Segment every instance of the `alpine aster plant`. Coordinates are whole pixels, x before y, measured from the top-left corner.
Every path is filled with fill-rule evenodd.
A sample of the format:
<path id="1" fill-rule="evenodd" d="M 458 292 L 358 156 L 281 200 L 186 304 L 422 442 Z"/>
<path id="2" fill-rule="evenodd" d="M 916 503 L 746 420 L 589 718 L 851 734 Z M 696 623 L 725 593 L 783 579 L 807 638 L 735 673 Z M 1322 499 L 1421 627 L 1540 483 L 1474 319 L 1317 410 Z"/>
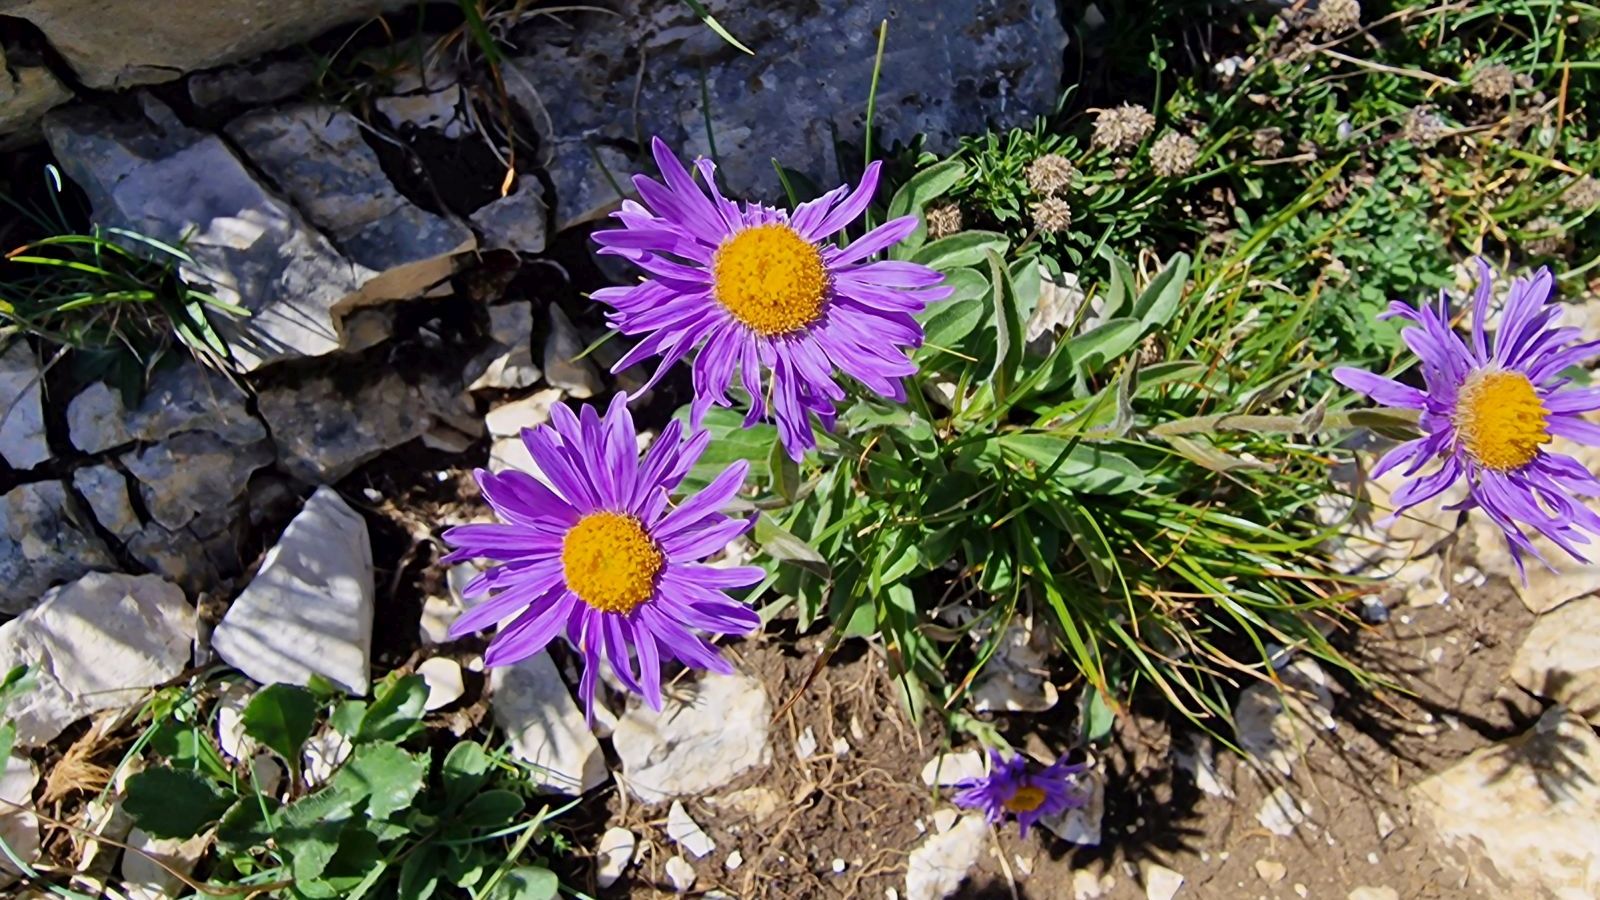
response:
<path id="1" fill-rule="evenodd" d="M 992 748 L 990 752 L 991 769 L 986 776 L 959 781 L 952 799 L 959 806 L 983 811 L 990 823 L 997 824 L 1010 814 L 1018 821 L 1020 835 L 1025 837 L 1031 826 L 1041 819 L 1056 816 L 1068 809 L 1082 806 L 1085 801 L 1077 779 L 1088 767 L 1082 764 L 1068 764 L 1064 757 L 1048 767 L 1034 770 L 1020 753 L 1007 758 Z"/>
<path id="2" fill-rule="evenodd" d="M 1525 553 L 1548 564 L 1533 546 L 1524 526 L 1544 535 L 1578 560 L 1587 561 L 1578 548 L 1600 532 L 1600 518 L 1582 500 L 1600 495 L 1600 481 L 1573 457 L 1548 448 L 1555 436 L 1600 446 L 1600 428 L 1580 415 L 1600 408 L 1600 387 L 1573 388 L 1563 371 L 1600 353 L 1600 341 L 1578 342 L 1580 329 L 1556 326 L 1562 307 L 1549 302 L 1554 282 L 1548 268 L 1514 281 L 1494 339 L 1486 335 L 1492 271 L 1479 259 L 1480 277 L 1472 318 L 1470 346 L 1451 329 L 1447 297 L 1442 293 L 1436 308 L 1393 302 L 1383 317 L 1398 316 L 1415 324 L 1402 330 L 1402 337 L 1421 362 L 1424 385 L 1420 389 L 1361 369 L 1337 368 L 1333 376 L 1342 384 L 1386 406 L 1419 411 L 1424 436 L 1401 444 L 1382 457 L 1372 471 L 1375 477 L 1402 465 L 1408 481 L 1393 495 L 1395 509 L 1389 520 L 1464 480 L 1469 496 L 1454 509 L 1480 507 L 1505 534 L 1520 571 Z M 1419 474 L 1433 460 L 1442 463 L 1435 471 Z"/>
<path id="3" fill-rule="evenodd" d="M 913 315 L 951 293 L 940 273 L 918 263 L 871 260 L 915 231 L 919 219 L 910 215 L 882 224 L 843 249 L 827 241 L 864 214 L 878 185 L 881 163 L 871 163 L 853 192 L 844 185 L 791 211 L 749 202 L 740 205 L 724 197 L 716 185 L 712 161 L 695 160 L 703 188 L 658 137 L 651 146 L 664 183 L 639 174 L 633 181 L 643 203 L 627 200 L 614 215 L 624 227 L 594 233 L 602 252 L 627 258 L 650 274 L 639 285 L 601 289 L 592 296 L 614 308 L 608 319 L 623 334 L 645 336 L 612 367 L 615 372 L 657 355 L 662 361 L 648 384 L 698 348 L 692 365 L 694 394 L 690 420 L 697 426 L 711 405 L 732 406 L 727 393 L 737 371 L 751 400 L 746 428 L 772 414 L 787 452 L 798 461 L 815 443 L 811 417 L 830 429 L 836 416 L 835 404 L 847 395 L 834 376 L 840 371 L 880 395 L 905 401 L 902 379 L 917 370 L 904 351 L 921 345 L 924 333 Z"/>
<path id="4" fill-rule="evenodd" d="M 736 461 L 699 492 L 674 504 L 668 499 L 707 447 L 710 435 L 703 430 L 684 440 L 681 422 L 670 423 L 640 460 L 632 416 L 619 392 L 603 419 L 588 405 L 577 416 L 563 404 L 554 405 L 550 424 L 522 431 L 522 438 L 544 480 L 522 471 L 474 472 L 485 498 L 501 521 L 496 524 L 470 524 L 447 529 L 443 538 L 456 549 L 443 563 L 483 558 L 497 563 L 473 580 L 462 593 L 468 598 L 489 596 L 460 616 L 449 629 L 453 639 L 513 617 L 489 643 L 485 665 L 508 665 L 540 652 L 562 632 L 584 657 L 579 691 L 591 726 L 599 666 L 604 656 L 621 682 L 660 710 L 662 657 L 696 668 L 731 674 L 732 668 L 698 632 L 745 635 L 760 627 L 757 613 L 723 592 L 758 582 L 765 574 L 759 567 L 712 567 L 700 562 L 752 528 L 753 520 L 731 518 L 719 512 L 743 485 L 749 463 Z"/>

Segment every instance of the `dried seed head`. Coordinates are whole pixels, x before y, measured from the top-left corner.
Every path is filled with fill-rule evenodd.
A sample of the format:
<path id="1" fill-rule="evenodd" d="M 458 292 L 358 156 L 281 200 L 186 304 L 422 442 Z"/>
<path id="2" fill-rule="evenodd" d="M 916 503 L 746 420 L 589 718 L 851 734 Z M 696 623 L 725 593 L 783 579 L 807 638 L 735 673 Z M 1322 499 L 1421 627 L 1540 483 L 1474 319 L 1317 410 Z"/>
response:
<path id="1" fill-rule="evenodd" d="M 1282 130 L 1276 127 L 1268 127 L 1254 132 L 1252 136 L 1252 149 L 1258 156 L 1270 158 L 1280 156 L 1285 146 Z"/>
<path id="2" fill-rule="evenodd" d="M 1565 247 L 1567 235 L 1560 222 L 1547 217 L 1539 217 L 1526 223 L 1521 230 L 1531 236 L 1523 241 L 1523 249 L 1531 257 L 1553 256 L 1559 254 Z"/>
<path id="3" fill-rule="evenodd" d="M 1162 362 L 1164 358 L 1164 348 L 1160 338 L 1157 334 L 1151 333 L 1141 343 L 1138 350 L 1137 360 L 1139 367 L 1147 367 Z"/>
<path id="4" fill-rule="evenodd" d="M 1320 0 L 1304 25 L 1310 31 L 1321 36 L 1334 36 L 1345 33 L 1359 27 L 1361 19 L 1361 6 L 1358 0 Z"/>
<path id="5" fill-rule="evenodd" d="M 1070 226 L 1072 219 L 1072 211 L 1067 201 L 1059 197 L 1049 197 L 1034 203 L 1030 209 L 1032 215 L 1034 228 L 1041 233 L 1052 234 L 1063 231 Z"/>
<path id="6" fill-rule="evenodd" d="M 1585 213 L 1600 206 L 1600 180 L 1592 176 L 1583 176 L 1570 184 L 1562 195 L 1562 201 L 1566 208 L 1574 212 Z"/>
<path id="7" fill-rule="evenodd" d="M 1437 143 L 1448 131 L 1448 127 L 1444 119 L 1430 106 L 1423 105 L 1414 108 L 1410 111 L 1401 131 L 1402 138 L 1423 147 L 1430 147 Z"/>
<path id="8" fill-rule="evenodd" d="M 1192 137 L 1178 132 L 1168 132 L 1156 141 L 1151 148 L 1150 156 L 1152 167 L 1156 174 L 1162 177 L 1181 177 L 1191 171 L 1199 155 L 1200 147 Z"/>
<path id="9" fill-rule="evenodd" d="M 1507 64 L 1495 63 L 1478 69 L 1471 75 L 1470 90 L 1476 96 L 1487 101 L 1498 101 L 1509 97 L 1515 87 L 1515 76 Z"/>
<path id="10" fill-rule="evenodd" d="M 1129 150 L 1138 146 L 1153 130 L 1155 118 L 1144 106 L 1126 103 L 1119 107 L 1100 111 L 1094 125 L 1092 141 L 1094 145 L 1113 151 Z"/>
<path id="11" fill-rule="evenodd" d="M 1031 191 L 1042 196 L 1054 196 L 1070 187 L 1077 175 L 1077 171 L 1071 162 L 1064 156 L 1052 153 L 1040 156 L 1030 163 L 1026 171 L 1026 180 Z"/>
<path id="12" fill-rule="evenodd" d="M 936 240 L 960 232 L 963 227 L 963 220 L 960 207 L 953 203 L 928 208 L 925 212 L 925 222 L 929 239 Z"/>

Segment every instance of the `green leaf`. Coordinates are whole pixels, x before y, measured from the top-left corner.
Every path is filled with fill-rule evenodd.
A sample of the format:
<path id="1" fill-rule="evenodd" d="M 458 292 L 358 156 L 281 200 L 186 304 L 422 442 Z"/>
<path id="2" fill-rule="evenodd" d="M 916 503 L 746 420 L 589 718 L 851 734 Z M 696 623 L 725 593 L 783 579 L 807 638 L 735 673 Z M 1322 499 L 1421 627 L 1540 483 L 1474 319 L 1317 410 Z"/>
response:
<path id="1" fill-rule="evenodd" d="M 1138 466 L 1124 457 L 1080 441 L 1074 445 L 1069 439 L 1047 434 L 1018 432 L 1004 435 L 996 440 L 1000 448 L 1008 457 L 1027 464 L 1040 474 L 1055 465 L 1052 481 L 1075 492 L 1103 494 L 1115 494 L 1137 489 L 1144 481 L 1143 472 Z"/>
<path id="2" fill-rule="evenodd" d="M 302 890 L 318 881 L 338 850 L 341 835 L 348 820 L 336 820 L 315 822 L 278 837 L 278 843 L 290 856 L 290 872 Z M 333 893 L 318 893 L 317 896 L 333 896 Z"/>
<path id="3" fill-rule="evenodd" d="M 1009 395 L 1022 361 L 1025 340 L 1016 295 L 1009 271 L 997 253 L 990 250 L 987 254 L 993 291 L 996 344 L 995 365 L 990 375 L 996 403 L 1003 404 Z"/>
<path id="4" fill-rule="evenodd" d="M 402 865 L 398 887 L 398 900 L 428 900 L 434 893 L 438 884 L 443 849 L 431 842 L 413 850 Z"/>
<path id="5" fill-rule="evenodd" d="M 1097 374 L 1109 364 L 1122 356 L 1138 343 L 1143 328 L 1139 320 L 1131 318 L 1118 318 L 1105 322 L 1093 329 L 1068 340 L 1053 372 L 1047 380 L 1043 391 L 1062 385 L 1074 370 L 1085 377 Z"/>
<path id="6" fill-rule="evenodd" d="M 945 301 L 935 308 L 924 324 L 924 344 L 930 353 L 937 353 L 946 350 L 957 350 L 963 340 L 976 329 L 985 316 L 986 304 L 979 299 L 964 299 L 957 301 Z"/>
<path id="7" fill-rule="evenodd" d="M 798 465 L 789 455 L 780 442 L 774 442 L 768 457 L 768 467 L 772 475 L 773 488 L 775 492 L 791 503 L 797 499 L 801 485 L 801 480 Z"/>
<path id="8" fill-rule="evenodd" d="M 399 742 L 420 729 L 428 693 L 427 684 L 421 676 L 411 675 L 397 679 L 385 686 L 381 686 L 377 697 L 366 711 L 353 741 L 358 744 L 379 741 Z"/>
<path id="9" fill-rule="evenodd" d="M 490 760 L 488 755 L 479 743 L 468 741 L 454 745 L 441 766 L 441 778 L 445 794 L 446 810 L 454 810 L 479 790 L 489 779 Z"/>
<path id="10" fill-rule="evenodd" d="M 1003 255 L 1010 243 L 1002 234 L 984 231 L 963 231 L 925 245 L 912 256 L 912 261 L 941 270 L 949 270 L 981 264 L 990 252 Z"/>
<path id="11" fill-rule="evenodd" d="M 771 516 L 764 513 L 759 516 L 752 535 L 754 541 L 769 555 L 776 559 L 796 564 L 825 578 L 832 573 L 827 560 L 813 547 L 776 522 Z"/>
<path id="12" fill-rule="evenodd" d="M 219 819 L 233 803 L 233 798 L 223 793 L 215 783 L 195 772 L 155 766 L 128 778 L 124 809 L 139 827 L 154 837 L 187 839 L 201 833 L 207 825 Z"/>
<path id="13" fill-rule="evenodd" d="M 329 718 L 329 722 L 336 731 L 347 738 L 354 738 L 359 732 L 369 704 L 364 700 L 345 700 L 338 704 Z"/>
<path id="14" fill-rule="evenodd" d="M 273 833 L 267 813 L 275 812 L 281 806 L 275 798 L 269 797 L 245 796 L 231 806 L 221 817 L 216 833 L 218 848 L 224 855 L 241 855 L 249 852 L 252 848 L 264 846 Z"/>
<path id="15" fill-rule="evenodd" d="M 1180 252 L 1174 256 L 1167 265 L 1146 287 L 1143 293 L 1136 299 L 1131 315 L 1140 320 L 1145 332 L 1167 325 L 1176 313 L 1185 287 L 1190 266 L 1189 256 Z"/>
<path id="16" fill-rule="evenodd" d="M 1080 722 L 1082 722 L 1083 738 L 1086 743 L 1097 743 L 1108 738 L 1115 723 L 1115 715 L 1101 692 L 1092 685 L 1085 685 L 1080 702 Z"/>
<path id="17" fill-rule="evenodd" d="M 1258 470 L 1271 468 L 1269 464 L 1237 457 L 1220 450 L 1209 444 L 1178 435 L 1166 435 L 1162 438 L 1182 456 L 1207 469 L 1218 472 L 1228 472 L 1240 470 Z"/>
<path id="18" fill-rule="evenodd" d="M 315 723 L 317 704 L 312 694 L 304 688 L 283 684 L 275 684 L 264 688 L 254 695 L 242 714 L 242 721 L 246 734 L 273 750 L 288 763 L 293 771 L 298 771 L 301 751 L 305 742 L 310 736 Z"/>
<path id="19" fill-rule="evenodd" d="M 767 462 L 773 445 L 778 439 L 777 429 L 773 425 L 762 423 L 747 429 L 743 425 L 743 413 L 728 408 L 714 407 L 706 412 L 702 425 L 713 436 L 709 446 L 685 479 L 683 489 L 688 490 L 705 486 L 735 461 L 744 460 L 750 463 L 749 479 L 757 483 L 769 480 L 771 475 Z M 688 424 L 688 410 L 686 406 L 673 416 Z"/>
<path id="20" fill-rule="evenodd" d="M 426 758 L 410 754 L 391 744 L 380 743 L 358 746 L 330 781 L 328 791 L 345 792 L 366 797 L 368 813 L 374 818 L 382 819 L 408 807 L 424 781 L 427 771 Z"/>
<path id="21" fill-rule="evenodd" d="M 510 791 L 497 789 L 484 792 L 474 797 L 461 811 L 456 821 L 470 828 L 495 829 L 510 823 L 525 807 L 524 801 L 516 794 Z"/>
<path id="22" fill-rule="evenodd" d="M 513 869 L 504 875 L 488 895 L 488 900 L 554 900 L 559 891 L 559 880 L 555 874 L 543 868 L 524 866 Z"/>

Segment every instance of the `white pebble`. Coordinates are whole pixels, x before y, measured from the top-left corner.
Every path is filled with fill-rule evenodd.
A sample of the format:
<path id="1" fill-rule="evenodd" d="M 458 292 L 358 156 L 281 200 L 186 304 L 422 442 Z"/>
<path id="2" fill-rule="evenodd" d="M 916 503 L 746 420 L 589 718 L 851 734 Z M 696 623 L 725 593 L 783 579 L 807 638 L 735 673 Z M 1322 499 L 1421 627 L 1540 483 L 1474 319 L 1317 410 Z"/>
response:
<path id="1" fill-rule="evenodd" d="M 831 866 L 834 873 L 837 874 L 843 873 L 846 869 L 846 862 L 841 858 L 835 858 L 832 862 Z"/>
<path id="2" fill-rule="evenodd" d="M 724 864 L 726 869 L 730 871 L 736 870 L 742 865 L 743 861 L 742 853 L 737 849 L 729 854 Z"/>

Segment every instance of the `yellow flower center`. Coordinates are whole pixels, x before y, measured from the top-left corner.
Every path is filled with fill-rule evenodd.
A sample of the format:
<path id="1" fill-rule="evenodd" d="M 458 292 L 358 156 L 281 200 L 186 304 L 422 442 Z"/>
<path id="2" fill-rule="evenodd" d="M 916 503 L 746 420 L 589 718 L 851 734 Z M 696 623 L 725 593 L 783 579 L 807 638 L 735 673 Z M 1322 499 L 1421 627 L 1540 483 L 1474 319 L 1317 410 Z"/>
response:
<path id="1" fill-rule="evenodd" d="M 1540 446 L 1549 442 L 1547 413 L 1534 387 L 1527 377 L 1516 371 L 1494 371 L 1471 375 L 1462 387 L 1454 416 L 1454 423 L 1468 452 L 1483 466 L 1500 471 L 1514 470 L 1531 462 L 1538 454 Z"/>
<path id="2" fill-rule="evenodd" d="M 626 614 L 650 598 L 654 590 L 656 577 L 663 565 L 663 555 L 652 539 L 634 517 L 614 512 L 596 512 L 585 516 L 568 531 L 564 539 L 561 558 L 567 587 L 592 608 L 604 612 Z"/>
<path id="3" fill-rule="evenodd" d="M 821 318 L 830 283 L 818 249 L 786 224 L 771 224 L 745 229 L 724 242 L 715 253 L 712 269 L 715 299 L 744 325 L 762 336 L 777 336 L 802 329 Z"/>
<path id="4" fill-rule="evenodd" d="M 1004 808 L 1013 813 L 1031 812 L 1037 810 L 1042 805 L 1046 798 L 1045 790 L 1031 786 L 1024 786 L 1017 789 L 1015 793 L 1002 804 Z"/>

